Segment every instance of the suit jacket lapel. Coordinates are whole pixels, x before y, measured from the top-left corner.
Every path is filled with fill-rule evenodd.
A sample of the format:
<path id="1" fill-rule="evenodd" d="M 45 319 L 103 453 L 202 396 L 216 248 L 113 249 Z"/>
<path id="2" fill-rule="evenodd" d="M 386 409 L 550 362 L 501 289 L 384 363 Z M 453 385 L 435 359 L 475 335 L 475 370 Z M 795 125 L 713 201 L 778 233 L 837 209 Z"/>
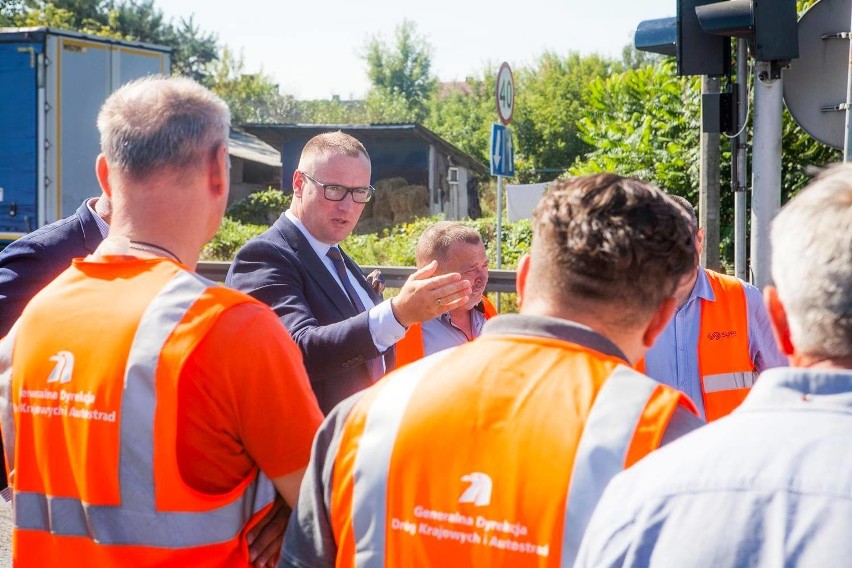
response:
<path id="1" fill-rule="evenodd" d="M 284 240 L 290 244 L 309 275 L 330 301 L 346 318 L 357 315 L 357 311 L 344 291 L 333 277 L 324 263 L 319 257 L 299 229 L 288 219 L 282 214 L 274 224 Z"/>

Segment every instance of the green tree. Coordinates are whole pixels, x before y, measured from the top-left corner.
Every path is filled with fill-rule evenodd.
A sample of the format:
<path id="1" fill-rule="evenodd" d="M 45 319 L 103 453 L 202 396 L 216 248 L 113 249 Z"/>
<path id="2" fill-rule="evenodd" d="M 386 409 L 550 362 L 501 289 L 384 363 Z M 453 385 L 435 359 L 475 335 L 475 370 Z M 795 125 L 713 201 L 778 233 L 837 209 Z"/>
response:
<path id="1" fill-rule="evenodd" d="M 154 0 L 55 0 L 48 2 L 41 0 L 12 0 L 0 8 L 0 24 L 15 26 L 47 26 L 74 30 L 90 34 L 163 45 L 173 49 L 171 59 L 173 72 L 189 76 L 209 85 L 210 65 L 217 57 L 218 48 L 215 34 L 201 32 L 192 19 L 182 20 L 176 25 L 165 19 L 162 11 L 155 6 Z"/>
<path id="2" fill-rule="evenodd" d="M 551 180 L 564 171 L 576 159 L 590 150 L 591 146 L 580 137 L 576 125 L 583 112 L 583 96 L 592 81 L 608 77 L 614 69 L 619 70 L 620 64 L 597 55 L 582 56 L 574 51 L 563 57 L 555 52 L 544 52 L 533 66 L 521 67 L 515 72 L 516 84 L 516 103 L 512 125 L 516 136 L 516 170 L 521 181 L 528 182 Z"/>
<path id="3" fill-rule="evenodd" d="M 373 86 L 373 90 L 368 98 L 368 113 L 376 113 L 381 116 L 385 112 L 396 121 L 411 121 L 422 122 L 428 114 L 427 101 L 435 86 L 436 81 L 431 70 L 432 45 L 416 32 L 416 23 L 404 19 L 402 24 L 396 28 L 394 46 L 389 46 L 381 38 L 374 36 L 365 46 L 361 56 L 366 61 L 368 76 Z"/>
<path id="4" fill-rule="evenodd" d="M 232 122 L 236 124 L 253 122 L 257 123 L 264 122 L 276 123 L 291 122 L 295 112 L 295 101 L 292 96 L 280 94 L 278 87 L 263 71 L 253 74 L 244 73 L 244 59 L 242 55 L 236 56 L 227 48 L 225 48 L 218 63 L 214 68 L 211 79 L 213 91 L 229 104 L 232 115 Z"/>
<path id="5" fill-rule="evenodd" d="M 700 101 L 698 78 L 676 78 L 674 61 L 666 60 L 653 65 L 625 71 L 605 79 L 597 79 L 588 84 L 582 107 L 582 116 L 578 123 L 579 136 L 592 149 L 569 169 L 575 175 L 595 172 L 608 171 L 634 176 L 654 183 L 667 190 L 685 197 L 697 204 Z"/>
<path id="6" fill-rule="evenodd" d="M 295 122 L 311 124 L 354 124 L 367 123 L 366 101 L 341 101 L 337 96 L 331 99 L 302 101 L 296 101 L 296 111 L 294 119 Z"/>
<path id="7" fill-rule="evenodd" d="M 491 124 L 497 119 L 494 96 L 496 77 L 496 70 L 487 66 L 478 78 L 468 77 L 464 82 L 443 84 L 434 91 L 428 102 L 429 114 L 425 121 L 425 126 L 470 155 L 478 158 L 487 163 L 491 162 L 488 156 Z"/>

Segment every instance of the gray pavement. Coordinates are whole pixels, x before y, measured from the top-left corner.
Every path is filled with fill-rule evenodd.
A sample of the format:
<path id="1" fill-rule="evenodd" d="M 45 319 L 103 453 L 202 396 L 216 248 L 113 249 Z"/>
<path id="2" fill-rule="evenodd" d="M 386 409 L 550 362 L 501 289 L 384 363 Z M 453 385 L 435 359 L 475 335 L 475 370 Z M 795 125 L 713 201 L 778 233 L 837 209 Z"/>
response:
<path id="1" fill-rule="evenodd" d="M 0 568 L 7 568 L 12 566 L 11 543 L 12 525 L 11 504 L 0 498 Z"/>

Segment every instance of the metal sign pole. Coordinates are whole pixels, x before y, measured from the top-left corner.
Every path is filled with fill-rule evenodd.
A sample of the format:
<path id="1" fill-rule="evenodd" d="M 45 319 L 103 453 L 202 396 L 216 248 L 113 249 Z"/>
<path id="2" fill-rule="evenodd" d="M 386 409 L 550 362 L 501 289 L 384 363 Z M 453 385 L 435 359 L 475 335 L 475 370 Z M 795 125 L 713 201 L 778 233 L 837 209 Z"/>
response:
<path id="1" fill-rule="evenodd" d="M 502 268 L 502 214 L 503 180 L 503 176 L 498 175 L 497 178 L 496 231 L 496 267 L 498 270 Z M 501 295 L 498 291 L 497 298 L 497 304 L 496 308 L 499 314 L 501 310 Z"/>
<path id="2" fill-rule="evenodd" d="M 771 254 L 770 233 L 770 223 L 780 209 L 782 117 L 783 103 L 783 80 L 775 62 L 756 61 L 755 66 L 754 105 L 753 168 L 751 231 L 751 263 L 753 275 L 753 284 L 761 289 L 771 282 L 770 265 Z"/>
<path id="3" fill-rule="evenodd" d="M 503 184 L 503 176 L 497 175 L 497 202 L 496 209 L 497 207 L 496 217 L 497 246 L 496 255 L 496 269 L 502 269 L 502 206 Z"/>

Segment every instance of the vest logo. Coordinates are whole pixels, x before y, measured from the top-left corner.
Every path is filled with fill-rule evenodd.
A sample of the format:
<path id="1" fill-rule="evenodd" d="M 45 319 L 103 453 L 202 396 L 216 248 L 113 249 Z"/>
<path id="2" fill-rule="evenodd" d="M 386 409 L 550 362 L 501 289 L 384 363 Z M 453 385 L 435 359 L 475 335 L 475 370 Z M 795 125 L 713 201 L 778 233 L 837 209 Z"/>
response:
<path id="1" fill-rule="evenodd" d="M 474 472 L 467 475 L 462 476 L 461 481 L 470 483 L 469 487 L 463 492 L 458 501 L 460 503 L 474 503 L 475 506 L 485 506 L 489 505 L 491 501 L 492 485 L 492 479 L 487 474 L 479 472 Z"/>
<path id="2" fill-rule="evenodd" d="M 65 351 L 60 351 L 48 360 L 57 361 L 47 380 L 48 384 L 57 382 L 63 384 L 70 382 L 72 377 L 74 362 L 74 356 L 71 352 Z"/>
<path id="3" fill-rule="evenodd" d="M 729 331 L 717 331 L 711 332 L 707 334 L 707 339 L 712 341 L 725 339 L 737 336 L 737 330 L 731 330 Z"/>

